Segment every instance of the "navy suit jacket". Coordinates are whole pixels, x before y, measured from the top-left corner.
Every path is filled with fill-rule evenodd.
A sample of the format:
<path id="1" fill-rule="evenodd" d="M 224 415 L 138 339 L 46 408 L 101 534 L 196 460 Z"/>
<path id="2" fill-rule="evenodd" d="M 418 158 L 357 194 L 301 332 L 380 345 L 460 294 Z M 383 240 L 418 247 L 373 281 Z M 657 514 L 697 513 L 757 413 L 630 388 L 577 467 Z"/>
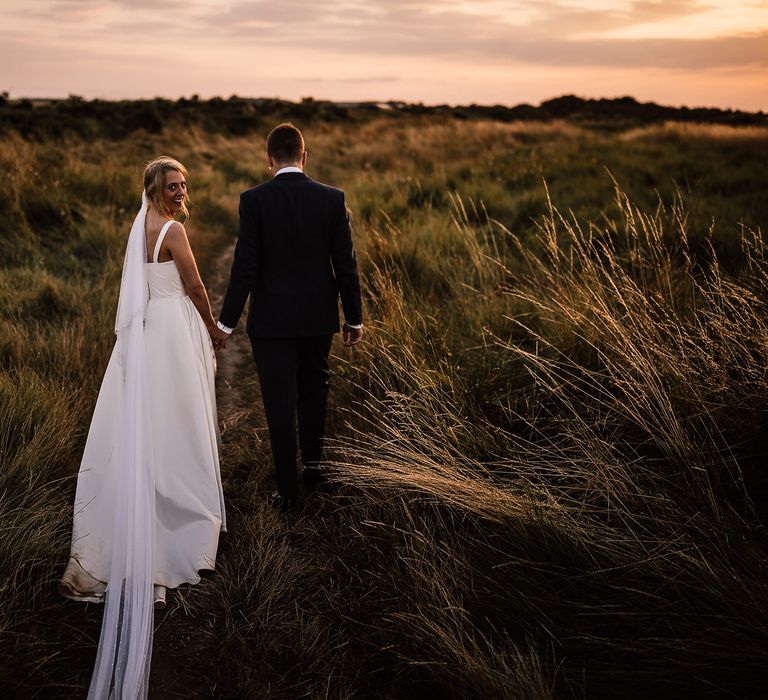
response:
<path id="1" fill-rule="evenodd" d="M 240 197 L 238 237 L 228 287 L 219 320 L 225 326 L 235 329 L 250 294 L 247 333 L 253 337 L 305 337 L 329 334 L 339 331 L 338 300 L 340 296 L 346 322 L 355 325 L 362 323 L 361 291 L 357 264 L 343 191 L 314 181 L 303 173 L 287 172 L 276 176 L 271 180 L 242 193 Z"/>

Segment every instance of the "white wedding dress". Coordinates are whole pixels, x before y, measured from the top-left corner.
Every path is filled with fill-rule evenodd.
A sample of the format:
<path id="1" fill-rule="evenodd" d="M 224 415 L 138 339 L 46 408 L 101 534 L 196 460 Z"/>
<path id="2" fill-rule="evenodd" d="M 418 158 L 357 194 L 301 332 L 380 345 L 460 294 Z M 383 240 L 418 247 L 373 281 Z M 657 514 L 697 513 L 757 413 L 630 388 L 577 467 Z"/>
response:
<path id="1" fill-rule="evenodd" d="M 153 262 L 144 264 L 149 293 L 144 328 L 144 342 L 146 350 L 149 405 L 154 460 L 155 510 L 153 558 L 155 586 L 174 588 L 183 583 L 199 583 L 199 571 L 214 568 L 220 531 L 226 530 L 219 462 L 220 441 L 215 400 L 215 353 L 203 320 L 186 293 L 175 261 L 157 262 L 157 255 L 172 220 L 162 228 L 154 250 Z M 85 601 L 102 602 L 109 577 L 117 492 L 124 382 L 124 369 L 119 361 L 117 344 L 107 367 L 94 412 L 78 476 L 70 560 L 58 588 L 65 597 Z"/>

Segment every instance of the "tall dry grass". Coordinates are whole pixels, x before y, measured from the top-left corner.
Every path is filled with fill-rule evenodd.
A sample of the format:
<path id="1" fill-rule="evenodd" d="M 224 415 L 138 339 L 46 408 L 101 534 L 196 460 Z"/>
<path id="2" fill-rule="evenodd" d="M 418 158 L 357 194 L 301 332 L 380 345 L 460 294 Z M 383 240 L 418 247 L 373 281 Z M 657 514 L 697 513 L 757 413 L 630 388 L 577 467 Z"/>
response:
<path id="1" fill-rule="evenodd" d="M 745 265 L 739 279 L 724 274 L 715 255 L 691 257 L 685 211 L 679 204 L 646 215 L 617 190 L 621 218 L 605 227 L 563 215 L 551 205 L 533 240 L 524 241 L 490 218 L 480 225 L 457 200 L 454 222 L 473 276 L 468 290 L 451 270 L 443 279 L 451 291 L 451 315 L 474 327 L 490 310 L 506 320 L 482 333 L 482 344 L 455 352 L 455 329 L 403 282 L 395 283 L 387 267 L 399 256 L 396 242 L 383 251 L 368 285 L 378 322 L 366 346 L 366 363 L 352 370 L 359 406 L 349 413 L 352 431 L 337 448 L 335 479 L 351 488 L 363 512 L 383 501 L 419 514 L 402 535 L 415 543 L 424 531 L 441 531 L 441 543 L 409 552 L 405 574 L 398 568 L 405 606 L 425 589 L 422 571 L 450 560 L 454 571 L 433 575 L 444 615 L 421 607 L 413 633 L 425 642 L 408 658 L 437 672 L 467 672 L 472 656 L 457 654 L 448 665 L 439 641 L 450 637 L 457 615 L 466 619 L 470 633 L 494 639 L 493 650 L 514 648 L 514 640 L 549 656 L 546 674 L 561 692 L 582 692 L 589 697 L 678 697 L 685 693 L 758 697 L 766 688 L 768 585 L 765 575 L 766 538 L 765 405 L 768 356 L 765 283 L 768 265 L 760 231 L 742 230 Z M 464 675 L 462 688 L 480 687 Z M 392 526 L 378 521 L 380 536 Z"/>
<path id="2" fill-rule="evenodd" d="M 308 129 L 311 175 L 346 188 L 364 275 L 369 334 L 358 354 L 336 347 L 331 492 L 314 495 L 291 522 L 279 518 L 263 503 L 271 479 L 264 431 L 238 420 L 225 433 L 223 460 L 230 529 L 213 577 L 174 596 L 156 631 L 155 685 L 166 697 L 485 698 L 617 697 L 762 696 L 766 652 L 765 513 L 766 259 L 761 236 L 768 210 L 756 193 L 768 184 L 760 157 L 766 131 L 655 128 L 625 135 L 598 134 L 568 125 L 465 123 L 444 118 L 399 118 Z M 33 142 L 9 135 L 0 142 L 4 179 L 0 183 L 0 543 L 6 573 L 0 581 L 0 686 L 8 696 L 73 697 L 83 693 L 93 661 L 101 611 L 61 601 L 54 589 L 67 557 L 74 479 L 98 385 L 109 354 L 123 240 L 134 209 L 141 162 L 163 151 L 181 159 L 190 169 L 193 243 L 205 272 L 234 231 L 237 193 L 267 176 L 254 140 L 171 129 L 122 141 Z M 259 402 L 252 368 L 242 365 L 242 401 Z"/>

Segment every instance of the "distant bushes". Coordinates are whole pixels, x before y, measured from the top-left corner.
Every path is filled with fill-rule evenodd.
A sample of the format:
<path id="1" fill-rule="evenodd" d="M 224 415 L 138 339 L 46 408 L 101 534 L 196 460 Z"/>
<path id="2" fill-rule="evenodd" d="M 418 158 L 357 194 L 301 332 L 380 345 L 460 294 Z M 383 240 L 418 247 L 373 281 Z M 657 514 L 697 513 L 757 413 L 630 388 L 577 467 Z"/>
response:
<path id="1" fill-rule="evenodd" d="M 768 115 L 715 108 L 675 108 L 651 103 L 641 103 L 631 97 L 611 99 L 586 99 L 571 95 L 546 100 L 537 107 L 525 104 L 510 107 L 503 105 L 433 106 L 400 102 L 376 103 L 341 103 L 305 98 L 299 102 L 267 98 L 245 98 L 234 95 L 225 100 L 219 97 L 203 100 L 194 95 L 190 98 L 111 101 L 89 100 L 73 95 L 66 99 L 9 99 L 6 92 L 0 103 L 0 132 L 15 131 L 28 138 L 60 137 L 67 134 L 95 138 L 120 139 L 137 132 L 156 134 L 170 123 L 232 136 L 260 133 L 276 122 L 290 119 L 305 125 L 319 123 L 362 122 L 381 117 L 396 119 L 403 116 L 439 116 L 457 120 L 540 121 L 567 119 L 583 125 L 612 130 L 668 121 L 719 124 L 738 126 L 768 124 Z"/>
<path id="2" fill-rule="evenodd" d="M 348 110 L 333 103 L 309 101 L 297 103 L 274 99 L 247 99 L 234 96 L 226 100 L 219 98 L 204 100 L 182 98 L 176 101 L 160 98 L 149 100 L 104 101 L 96 99 L 89 101 L 74 96 L 64 100 L 7 100 L 0 104 L 0 131 L 16 131 L 27 138 L 44 138 L 74 135 L 91 138 L 120 139 L 137 132 L 156 134 L 171 124 L 198 128 L 208 133 L 219 133 L 235 136 L 263 130 L 265 125 L 284 120 L 297 120 L 304 124 L 317 121 L 330 122 L 349 119 Z"/>

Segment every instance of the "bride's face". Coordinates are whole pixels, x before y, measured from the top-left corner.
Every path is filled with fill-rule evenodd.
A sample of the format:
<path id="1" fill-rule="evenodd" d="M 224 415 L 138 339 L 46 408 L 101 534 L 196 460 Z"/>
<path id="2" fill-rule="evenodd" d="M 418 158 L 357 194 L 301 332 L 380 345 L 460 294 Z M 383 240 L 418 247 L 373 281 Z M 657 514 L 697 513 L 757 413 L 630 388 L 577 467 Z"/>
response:
<path id="1" fill-rule="evenodd" d="M 186 198 L 187 189 L 187 185 L 183 175 L 178 171 L 172 170 L 166 172 L 164 186 L 162 195 L 164 204 L 171 213 L 176 214 L 181 210 Z"/>

